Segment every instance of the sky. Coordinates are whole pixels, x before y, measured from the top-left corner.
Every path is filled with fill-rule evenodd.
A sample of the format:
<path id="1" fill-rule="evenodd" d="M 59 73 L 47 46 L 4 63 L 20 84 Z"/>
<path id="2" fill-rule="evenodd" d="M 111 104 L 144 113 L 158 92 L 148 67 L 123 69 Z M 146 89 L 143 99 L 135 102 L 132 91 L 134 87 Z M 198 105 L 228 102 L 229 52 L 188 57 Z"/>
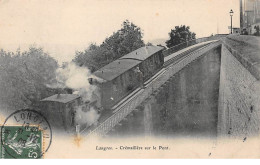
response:
<path id="1" fill-rule="evenodd" d="M 232 8 L 234 12 L 233 21 L 233 27 L 239 27 L 239 0 L 141 0 L 72 0 L 0 0 L 0 48 L 10 51 L 15 51 L 19 46 L 21 50 L 25 50 L 31 45 L 40 46 L 60 63 L 65 61 L 70 61 L 75 55 L 75 51 L 81 51 L 87 48 L 90 43 L 95 43 L 100 44 L 104 39 L 120 29 L 122 22 L 127 19 L 141 28 L 144 34 L 143 38 L 145 42 L 152 42 L 156 40 L 167 40 L 170 30 L 179 25 L 186 25 L 190 26 L 190 30 L 196 33 L 198 38 L 207 36 L 218 33 L 229 33 L 228 26 L 230 26 L 230 19 L 229 12 Z"/>

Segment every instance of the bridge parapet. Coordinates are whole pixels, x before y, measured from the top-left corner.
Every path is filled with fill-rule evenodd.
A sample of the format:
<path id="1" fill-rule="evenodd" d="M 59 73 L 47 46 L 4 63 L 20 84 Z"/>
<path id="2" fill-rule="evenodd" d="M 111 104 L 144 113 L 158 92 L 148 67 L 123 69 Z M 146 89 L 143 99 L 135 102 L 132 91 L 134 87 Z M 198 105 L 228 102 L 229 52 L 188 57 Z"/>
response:
<path id="1" fill-rule="evenodd" d="M 107 133 L 116 125 L 129 114 L 140 105 L 147 99 L 152 96 L 152 94 L 156 91 L 171 78 L 174 74 L 178 72 L 185 67 L 190 63 L 203 55 L 212 49 L 213 49 L 221 45 L 221 43 L 219 42 L 214 42 L 206 46 L 188 54 L 183 58 L 173 62 L 172 64 L 168 65 L 162 73 L 147 84 L 145 89 L 141 89 L 132 97 L 124 103 L 124 105 L 119 108 L 114 114 L 98 126 L 92 131 L 88 133 L 88 137 L 104 136 Z"/>
<path id="2" fill-rule="evenodd" d="M 255 38 L 257 37 L 247 36 L 243 36 L 233 35 L 226 37 L 226 39 L 222 41 L 224 41 L 225 46 L 231 53 L 247 70 L 258 80 L 260 80 L 260 58 L 259 54 L 260 48 L 260 39 Z"/>
<path id="3" fill-rule="evenodd" d="M 192 40 L 188 41 L 189 42 L 184 42 L 172 47 L 165 50 L 163 52 L 164 57 L 169 56 L 171 54 L 176 52 L 189 46 L 190 46 L 200 43 L 209 41 L 214 40 L 218 40 L 226 36 L 227 35 L 214 35 L 216 36 L 205 37 Z"/>

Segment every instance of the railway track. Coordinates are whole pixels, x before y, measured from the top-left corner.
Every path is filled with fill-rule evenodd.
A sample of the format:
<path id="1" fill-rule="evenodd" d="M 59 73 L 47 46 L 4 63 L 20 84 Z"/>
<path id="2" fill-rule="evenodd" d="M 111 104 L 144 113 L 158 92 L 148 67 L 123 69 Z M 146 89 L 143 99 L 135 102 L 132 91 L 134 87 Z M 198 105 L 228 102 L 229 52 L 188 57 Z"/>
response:
<path id="1" fill-rule="evenodd" d="M 186 48 L 183 50 L 181 50 L 166 57 L 165 56 L 164 67 L 166 67 L 172 64 L 172 63 L 176 63 L 184 58 L 192 52 L 194 53 L 195 52 L 196 54 L 196 51 L 203 49 L 210 45 L 212 43 L 218 41 L 216 40 L 211 40 L 213 41 L 204 42 L 206 43 L 201 43 L 196 46 L 197 45 L 191 46 L 193 47 L 187 50 L 184 50 L 188 48 Z"/>

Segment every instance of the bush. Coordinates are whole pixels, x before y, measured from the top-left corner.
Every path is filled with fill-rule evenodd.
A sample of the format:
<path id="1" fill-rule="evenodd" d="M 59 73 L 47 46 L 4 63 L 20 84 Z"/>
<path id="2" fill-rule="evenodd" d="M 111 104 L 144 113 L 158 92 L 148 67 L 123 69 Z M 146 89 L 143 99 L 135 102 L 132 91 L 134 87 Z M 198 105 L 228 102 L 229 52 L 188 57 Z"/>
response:
<path id="1" fill-rule="evenodd" d="M 3 50 L 0 51 L 0 94 L 0 104 L 1 108 L 8 109 L 18 109 L 32 107 L 37 104 L 38 101 L 43 98 L 50 95 L 49 90 L 47 90 L 46 84 L 49 84 L 55 81 L 55 72 L 58 66 L 57 62 L 51 57 L 47 53 L 43 52 L 42 48 L 31 47 L 28 51 L 22 52 L 18 49 L 15 53 L 13 52 L 7 52 Z"/>

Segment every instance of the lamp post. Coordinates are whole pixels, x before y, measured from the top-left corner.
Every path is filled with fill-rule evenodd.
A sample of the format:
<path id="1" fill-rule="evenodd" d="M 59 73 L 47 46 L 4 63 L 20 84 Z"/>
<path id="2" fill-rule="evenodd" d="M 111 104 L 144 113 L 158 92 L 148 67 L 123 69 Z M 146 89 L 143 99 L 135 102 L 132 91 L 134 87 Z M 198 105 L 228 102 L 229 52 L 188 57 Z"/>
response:
<path id="1" fill-rule="evenodd" d="M 232 9 L 231 9 L 229 13 L 230 13 L 231 21 L 231 35 L 232 33 L 232 17 L 234 13 Z"/>

